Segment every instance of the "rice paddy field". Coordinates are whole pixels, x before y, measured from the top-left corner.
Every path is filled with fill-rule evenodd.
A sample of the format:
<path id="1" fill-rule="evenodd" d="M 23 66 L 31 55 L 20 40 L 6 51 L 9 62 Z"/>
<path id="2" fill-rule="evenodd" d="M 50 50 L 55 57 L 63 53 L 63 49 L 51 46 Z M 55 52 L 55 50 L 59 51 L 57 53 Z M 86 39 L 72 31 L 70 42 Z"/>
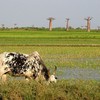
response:
<path id="1" fill-rule="evenodd" d="M 16 52 L 25 53 L 29 54 L 35 51 L 38 51 L 42 58 L 48 68 L 53 69 L 55 65 L 59 68 L 78 68 L 89 69 L 87 68 L 93 69 L 100 70 L 100 32 L 79 32 L 53 31 L 52 32 L 46 31 L 34 31 L 16 30 L 12 30 L 6 31 L 8 30 L 3 30 L 1 31 L 0 32 L 0 53 L 5 52 Z M 0 99 L 3 100 L 100 100 L 100 80 L 93 80 L 73 79 L 58 79 L 58 82 L 55 84 L 49 84 L 51 85 L 47 86 L 46 87 L 44 83 L 38 83 L 33 81 L 28 83 L 27 83 L 23 80 L 16 80 L 10 81 L 10 80 L 5 84 L 1 82 L 0 83 Z M 58 76 L 64 72 L 57 72 Z"/>
<path id="2" fill-rule="evenodd" d="M 0 40 L 3 42 L 0 42 L 0 45 L 88 45 L 86 44 L 90 45 L 88 44 L 92 45 L 91 44 L 95 45 L 96 43 L 96 45 L 100 44 L 100 32 L 89 32 L 91 33 L 83 32 L 73 32 L 59 31 L 55 31 L 51 32 L 47 31 L 0 31 Z"/>

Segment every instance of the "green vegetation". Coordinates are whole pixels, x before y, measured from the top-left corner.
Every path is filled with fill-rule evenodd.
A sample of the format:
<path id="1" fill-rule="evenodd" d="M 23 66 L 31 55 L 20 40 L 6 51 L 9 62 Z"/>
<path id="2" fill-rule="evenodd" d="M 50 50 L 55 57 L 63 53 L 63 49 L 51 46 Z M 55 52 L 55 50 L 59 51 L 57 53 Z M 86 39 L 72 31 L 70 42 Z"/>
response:
<path id="1" fill-rule="evenodd" d="M 82 45 L 82 44 L 85 45 L 83 44 L 87 45 L 96 44 L 94 45 L 100 44 L 100 32 L 89 32 L 91 33 L 86 32 L 82 31 L 84 32 L 74 32 L 58 31 L 54 31 L 50 32 L 48 31 L 0 31 L 0 40 L 3 42 L 0 42 L 0 45 L 79 45 L 77 44 Z"/>
<path id="2" fill-rule="evenodd" d="M 53 32 L 45 31 L 37 31 L 13 30 L 8 31 L 4 30 L 2 31 L 0 31 L 0 41 L 1 39 L 0 46 L 0 52 L 11 51 L 11 52 L 13 51 L 25 53 L 31 53 L 34 51 L 38 51 L 42 57 L 45 62 L 47 66 L 52 67 L 56 65 L 56 66 L 61 67 L 83 67 L 88 68 L 88 67 L 92 68 L 96 68 L 100 66 L 100 60 L 99 62 L 100 56 L 100 32 L 91 32 L 89 33 L 84 31 L 79 32 L 75 32 L 57 31 L 51 31 Z"/>
<path id="3" fill-rule="evenodd" d="M 44 83 L 38 83 L 33 81 L 29 82 L 25 82 L 24 80 L 17 81 L 19 80 L 13 80 L 13 83 L 12 81 L 8 81 L 8 82 L 4 84 L 5 83 L 0 83 L 0 100 L 99 100 L 100 98 L 100 83 L 99 83 L 95 81 L 90 81 L 74 80 L 68 80 L 66 81 L 62 80 L 57 82 L 59 83 L 47 85 Z"/>
<path id="4" fill-rule="evenodd" d="M 25 53 L 29 54 L 33 52 L 34 51 L 38 51 L 43 59 L 45 63 L 48 67 L 54 67 L 55 65 L 59 67 L 79 67 L 84 68 L 82 67 L 87 68 L 99 68 L 100 66 L 100 47 L 74 47 L 58 46 L 1 46 L 0 48 L 0 52 L 6 52 L 4 51 L 15 52 Z"/>
<path id="5" fill-rule="evenodd" d="M 55 65 L 59 67 L 70 67 L 93 68 L 100 69 L 100 32 L 92 32 L 88 33 L 84 31 L 78 32 L 73 31 L 69 32 L 63 31 L 54 31 L 50 32 L 46 30 L 45 31 L 23 30 L 19 30 L 15 29 L 17 30 L 4 30 L 0 31 L 0 53 L 5 52 L 15 52 L 26 53 L 30 54 L 34 51 L 38 51 L 46 65 L 50 68 L 53 68 Z M 5 83 L 0 82 L 0 100 L 100 100 L 100 81 L 82 80 L 60 80 L 55 84 L 46 85 L 45 83 L 38 83 L 33 81 L 27 82 L 24 80 L 10 80 Z"/>

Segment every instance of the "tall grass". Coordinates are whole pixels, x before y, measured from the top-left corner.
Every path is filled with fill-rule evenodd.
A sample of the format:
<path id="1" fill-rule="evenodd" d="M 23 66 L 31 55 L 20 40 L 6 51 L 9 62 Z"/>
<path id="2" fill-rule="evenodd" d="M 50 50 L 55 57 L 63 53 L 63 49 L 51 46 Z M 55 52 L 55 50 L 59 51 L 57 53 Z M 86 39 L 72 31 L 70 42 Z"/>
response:
<path id="1" fill-rule="evenodd" d="M 0 96 L 1 100 L 99 100 L 100 98 L 100 83 L 94 81 L 90 81 L 74 80 L 69 80 L 63 81 L 65 80 L 58 81 L 58 83 L 57 84 L 53 84 L 47 85 L 44 83 L 38 83 L 33 81 L 29 82 L 25 82 L 24 80 L 18 81 L 19 80 L 15 80 L 12 82 L 13 81 L 9 81 L 6 83 L 0 83 Z"/>

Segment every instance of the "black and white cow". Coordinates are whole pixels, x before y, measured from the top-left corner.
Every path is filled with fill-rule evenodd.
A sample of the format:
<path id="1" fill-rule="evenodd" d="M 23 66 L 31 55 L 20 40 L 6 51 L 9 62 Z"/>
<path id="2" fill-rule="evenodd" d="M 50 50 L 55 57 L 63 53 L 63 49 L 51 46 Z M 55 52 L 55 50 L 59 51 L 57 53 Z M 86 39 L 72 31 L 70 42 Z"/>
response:
<path id="1" fill-rule="evenodd" d="M 7 73 L 13 76 L 25 76 L 25 77 L 27 80 L 32 79 L 34 79 L 38 81 L 40 79 L 45 80 L 49 83 L 52 82 L 56 82 L 57 79 L 54 74 L 52 75 L 49 74 L 49 71 L 42 60 L 38 52 L 36 51 L 31 54 L 29 56 L 28 54 L 24 54 L 13 52 L 5 52 L 1 54 L 0 55 L 0 75 L 1 79 L 5 81 L 6 79 L 6 75 Z"/>

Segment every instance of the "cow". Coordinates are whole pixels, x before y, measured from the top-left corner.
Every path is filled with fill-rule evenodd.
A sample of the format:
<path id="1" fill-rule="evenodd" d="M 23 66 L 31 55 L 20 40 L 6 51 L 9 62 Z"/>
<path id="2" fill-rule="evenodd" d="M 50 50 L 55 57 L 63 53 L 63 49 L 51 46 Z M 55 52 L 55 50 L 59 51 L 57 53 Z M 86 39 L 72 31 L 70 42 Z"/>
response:
<path id="1" fill-rule="evenodd" d="M 8 74 L 14 76 L 24 76 L 26 80 L 30 80 L 33 79 L 37 81 L 39 81 L 41 79 L 48 82 L 48 83 L 55 82 L 56 84 L 57 78 L 55 75 L 55 73 L 52 74 L 54 75 L 50 75 L 50 71 L 48 69 L 45 65 L 38 52 L 36 51 L 31 54 L 26 54 L 14 52 L 5 52 L 0 54 L 0 76 L 3 81 L 6 81 L 6 74 Z M 57 68 L 55 66 L 55 72 Z"/>

